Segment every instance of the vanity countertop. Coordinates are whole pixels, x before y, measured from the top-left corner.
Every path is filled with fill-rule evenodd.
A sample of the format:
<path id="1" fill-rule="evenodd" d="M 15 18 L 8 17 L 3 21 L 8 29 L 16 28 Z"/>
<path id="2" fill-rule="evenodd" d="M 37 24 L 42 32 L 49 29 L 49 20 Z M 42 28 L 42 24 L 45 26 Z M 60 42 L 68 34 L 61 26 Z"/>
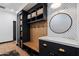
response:
<path id="1" fill-rule="evenodd" d="M 65 45 L 74 47 L 79 48 L 79 41 L 71 39 L 58 37 L 51 37 L 45 36 L 43 37 L 39 37 L 40 40 L 43 40 L 51 42 L 57 43 Z"/>

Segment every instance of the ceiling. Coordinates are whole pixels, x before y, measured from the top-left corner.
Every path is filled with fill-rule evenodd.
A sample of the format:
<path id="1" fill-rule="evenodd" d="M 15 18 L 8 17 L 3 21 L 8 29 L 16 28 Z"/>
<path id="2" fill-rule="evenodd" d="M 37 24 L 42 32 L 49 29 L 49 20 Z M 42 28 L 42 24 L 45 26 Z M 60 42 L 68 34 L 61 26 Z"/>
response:
<path id="1" fill-rule="evenodd" d="M 23 9 L 23 10 L 27 11 L 28 10 L 37 4 L 38 3 L 30 3 L 26 5 Z"/>
<path id="2" fill-rule="evenodd" d="M 37 4 L 35 3 L 0 3 L 0 6 L 6 7 L 4 8 L 0 8 L 0 10 L 10 12 L 17 13 L 22 10 L 22 9 L 26 11 L 33 7 L 33 6 Z"/>

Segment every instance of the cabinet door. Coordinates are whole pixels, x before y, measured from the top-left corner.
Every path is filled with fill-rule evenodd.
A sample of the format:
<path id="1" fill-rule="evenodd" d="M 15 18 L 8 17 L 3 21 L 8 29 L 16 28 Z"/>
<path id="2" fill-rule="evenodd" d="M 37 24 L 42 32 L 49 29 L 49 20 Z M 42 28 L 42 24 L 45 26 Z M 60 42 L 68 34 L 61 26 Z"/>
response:
<path id="1" fill-rule="evenodd" d="M 30 24 L 27 23 L 27 12 L 23 11 L 23 40 L 22 38 L 23 42 L 28 42 L 30 39 Z"/>
<path id="2" fill-rule="evenodd" d="M 25 22 L 23 24 L 23 42 L 26 42 L 30 40 L 30 29 L 29 31 L 30 25 Z"/>

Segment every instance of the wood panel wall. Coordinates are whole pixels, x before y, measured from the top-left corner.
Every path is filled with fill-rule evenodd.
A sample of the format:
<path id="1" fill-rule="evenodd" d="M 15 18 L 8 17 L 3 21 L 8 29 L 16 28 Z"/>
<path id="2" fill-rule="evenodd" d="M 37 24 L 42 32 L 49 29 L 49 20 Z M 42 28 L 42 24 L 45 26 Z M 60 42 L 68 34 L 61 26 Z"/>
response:
<path id="1" fill-rule="evenodd" d="M 28 45 L 29 46 L 34 49 L 38 51 L 39 49 L 39 39 L 38 38 L 43 36 L 47 36 L 47 20 L 43 20 L 45 21 L 42 21 L 30 24 L 30 39 L 31 41 L 27 43 Z"/>

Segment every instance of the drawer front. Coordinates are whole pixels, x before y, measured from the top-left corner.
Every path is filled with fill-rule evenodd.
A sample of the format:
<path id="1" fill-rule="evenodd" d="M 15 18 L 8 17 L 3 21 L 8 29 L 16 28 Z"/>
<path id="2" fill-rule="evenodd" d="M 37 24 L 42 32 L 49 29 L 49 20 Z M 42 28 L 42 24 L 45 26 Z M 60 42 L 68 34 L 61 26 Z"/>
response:
<path id="1" fill-rule="evenodd" d="M 41 40 L 40 41 L 40 55 L 50 55 L 63 56 L 75 56 L 76 54 L 76 48 L 75 48 L 68 46 L 55 43 L 45 41 Z"/>
<path id="2" fill-rule="evenodd" d="M 76 51 L 75 48 L 68 46 L 57 44 L 56 47 L 57 47 L 56 52 L 56 54 L 60 56 L 60 55 L 67 56 L 72 56 L 76 55 Z"/>
<path id="3" fill-rule="evenodd" d="M 40 45 L 39 43 L 40 47 L 39 45 L 40 49 L 40 54 L 41 56 L 45 56 L 52 55 L 53 57 L 54 53 L 55 48 L 52 49 L 52 53 L 50 47 L 51 43 L 45 42 L 47 41 L 41 41 L 40 39 Z"/>

